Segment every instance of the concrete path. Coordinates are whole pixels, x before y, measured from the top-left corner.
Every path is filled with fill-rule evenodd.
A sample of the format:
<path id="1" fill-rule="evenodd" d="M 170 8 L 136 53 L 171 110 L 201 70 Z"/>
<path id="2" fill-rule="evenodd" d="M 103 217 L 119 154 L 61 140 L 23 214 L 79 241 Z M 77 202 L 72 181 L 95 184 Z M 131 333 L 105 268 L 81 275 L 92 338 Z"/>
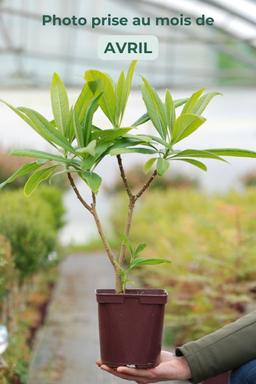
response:
<path id="1" fill-rule="evenodd" d="M 31 364 L 28 384 L 98 384 L 102 383 L 109 384 L 120 383 L 124 381 L 108 375 L 96 367 L 95 361 L 99 355 L 98 340 L 97 307 L 95 293 L 95 288 L 112 288 L 114 279 L 112 269 L 104 255 L 95 253 L 87 255 L 71 255 L 61 264 L 60 276 L 49 311 L 47 322 L 38 335 Z"/>

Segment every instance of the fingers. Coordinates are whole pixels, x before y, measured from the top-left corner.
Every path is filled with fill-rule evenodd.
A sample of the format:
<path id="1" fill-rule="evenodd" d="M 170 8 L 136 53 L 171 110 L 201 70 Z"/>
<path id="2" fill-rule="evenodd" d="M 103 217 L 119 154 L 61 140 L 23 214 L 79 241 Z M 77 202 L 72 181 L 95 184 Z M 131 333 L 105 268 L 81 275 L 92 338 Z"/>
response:
<path id="1" fill-rule="evenodd" d="M 135 379 L 135 378 L 128 375 L 127 375 L 117 372 L 117 370 L 111 368 L 103 364 L 103 365 L 100 366 L 101 369 L 109 373 L 110 373 L 115 376 L 126 380 L 134 381 Z"/>
<path id="2" fill-rule="evenodd" d="M 154 378 L 153 371 L 152 369 L 140 369 L 130 368 L 123 366 L 117 368 L 117 372 L 130 375 L 131 376 L 133 376 L 145 378 Z"/>
<path id="3" fill-rule="evenodd" d="M 127 380 L 136 382 L 138 384 L 145 384 L 150 383 L 157 382 L 156 377 L 154 373 L 155 369 L 138 369 L 130 368 L 123 366 L 119 367 L 116 369 L 111 368 L 104 364 L 103 365 L 101 360 L 97 360 L 96 364 L 103 370 L 117 377 Z"/>
<path id="4" fill-rule="evenodd" d="M 134 380 L 138 383 L 153 383 L 157 379 L 156 370 L 155 368 L 151 369 L 137 369 L 125 367 L 118 367 L 117 370 L 118 373 L 125 375 L 130 377 L 130 380 Z"/>

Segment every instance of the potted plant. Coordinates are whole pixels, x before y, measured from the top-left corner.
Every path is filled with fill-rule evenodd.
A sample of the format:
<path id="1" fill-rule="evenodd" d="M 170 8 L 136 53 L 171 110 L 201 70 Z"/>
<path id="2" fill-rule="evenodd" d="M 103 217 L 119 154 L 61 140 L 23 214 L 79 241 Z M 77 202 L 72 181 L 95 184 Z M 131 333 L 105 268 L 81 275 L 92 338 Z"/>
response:
<path id="1" fill-rule="evenodd" d="M 13 150 L 12 155 L 31 157 L 33 161 L 22 166 L 0 186 L 2 187 L 19 177 L 31 174 L 24 186 L 24 192 L 28 197 L 44 181 L 61 174 L 65 173 L 77 197 L 83 206 L 93 217 L 108 258 L 115 272 L 115 290 L 99 289 L 96 294 L 99 305 L 99 318 L 101 353 L 102 361 L 112 367 L 123 365 L 133 365 L 139 368 L 151 367 L 156 364 L 160 352 L 164 310 L 167 297 L 165 290 L 141 289 L 127 289 L 128 276 L 133 269 L 146 265 L 155 265 L 167 262 L 167 260 L 156 258 L 147 259 L 140 256 L 146 244 L 132 245 L 129 237 L 135 205 L 156 177 L 164 175 L 172 161 L 182 161 L 206 171 L 205 159 L 225 161 L 222 156 L 256 157 L 256 153 L 248 150 L 234 149 L 181 149 L 176 145 L 197 130 L 206 120 L 202 115 L 209 102 L 219 93 L 213 92 L 204 94 L 204 89 L 200 89 L 188 98 L 173 100 L 171 93 L 167 89 L 164 102 L 143 76 L 141 90 L 147 112 L 128 127 L 123 127 L 122 121 L 131 88 L 136 62 L 132 61 L 126 74 L 122 71 L 116 83 L 106 74 L 97 70 L 85 71 L 85 83 L 74 105 L 70 106 L 65 86 L 57 74 L 53 75 L 51 86 L 51 101 L 54 120 L 49 121 L 38 112 L 26 107 L 15 107 L 5 101 L 2 101 L 49 143 L 53 146 L 55 153 L 35 150 Z M 116 157 L 123 185 L 129 199 L 127 220 L 119 251 L 114 252 L 103 228 L 97 209 L 97 195 L 102 181 L 96 170 L 97 166 L 107 155 Z M 136 193 L 131 190 L 123 164 L 122 153 L 135 153 L 149 156 L 144 166 L 145 173 L 153 168 L 147 182 Z M 104 129 L 94 125 L 94 114 L 99 107 L 111 123 L 112 129 Z M 76 185 L 74 175 L 82 179 L 91 191 L 92 197 L 91 202 L 85 201 Z M 141 134 L 139 127 L 150 120 L 155 134 Z M 178 117 L 176 110 L 182 107 Z"/>

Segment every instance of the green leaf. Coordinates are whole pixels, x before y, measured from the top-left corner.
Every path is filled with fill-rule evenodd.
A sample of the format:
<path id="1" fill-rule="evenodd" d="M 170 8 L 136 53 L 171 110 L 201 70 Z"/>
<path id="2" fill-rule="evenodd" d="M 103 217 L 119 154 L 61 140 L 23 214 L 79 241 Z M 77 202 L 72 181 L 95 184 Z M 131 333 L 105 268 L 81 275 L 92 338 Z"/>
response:
<path id="1" fill-rule="evenodd" d="M 95 156 L 96 150 L 96 140 L 92 140 L 86 147 L 79 148 L 75 151 L 79 154 L 88 154 L 92 156 Z"/>
<path id="2" fill-rule="evenodd" d="M 156 151 L 151 149 L 139 147 L 134 147 L 136 148 L 114 148 L 110 150 L 110 154 L 111 156 L 115 156 L 119 154 L 130 153 L 150 154 L 152 154 L 156 153 Z"/>
<path id="3" fill-rule="evenodd" d="M 255 158 L 256 156 L 256 152 L 251 150 L 247 150 L 235 148 L 215 148 L 211 149 L 206 149 L 206 151 L 208 151 L 218 156 L 223 156 L 240 157 L 244 157 Z"/>
<path id="4" fill-rule="evenodd" d="M 97 174 L 93 172 L 84 172 L 80 174 L 82 178 L 86 183 L 92 191 L 92 192 L 97 193 L 100 187 L 102 181 L 101 177 Z"/>
<path id="5" fill-rule="evenodd" d="M 94 139 L 97 139 L 101 141 L 107 142 L 111 142 L 116 139 L 123 136 L 129 132 L 132 128 L 118 128 L 116 129 L 96 130 L 92 131 L 91 137 Z"/>
<path id="6" fill-rule="evenodd" d="M 142 77 L 143 83 L 141 87 L 143 98 L 144 101 L 150 118 L 153 124 L 162 138 L 164 139 L 166 138 L 167 130 L 167 125 L 165 107 L 157 93 L 154 89 L 145 78 Z"/>
<path id="7" fill-rule="evenodd" d="M 68 159 L 64 157 L 56 155 L 42 151 L 34 150 L 14 150 L 10 152 L 12 153 L 10 154 L 23 157 L 28 157 L 45 160 L 54 161 L 76 167 L 80 166 L 79 165 L 79 163 L 75 160 Z"/>
<path id="8" fill-rule="evenodd" d="M 133 262 L 130 267 L 131 270 L 138 267 L 145 265 L 157 265 L 165 263 L 172 263 L 169 260 L 157 258 L 152 258 L 148 259 L 144 258 L 135 258 Z"/>
<path id="9" fill-rule="evenodd" d="M 121 123 L 121 122 L 123 115 L 123 110 L 124 112 L 126 102 L 125 97 L 126 97 L 125 92 L 125 75 L 123 71 L 122 71 L 118 80 L 116 88 L 116 118 L 115 125 L 119 126 Z"/>
<path id="10" fill-rule="evenodd" d="M 110 76 L 100 71 L 94 70 L 90 70 L 85 73 L 85 80 L 90 81 L 97 82 L 98 86 L 97 87 L 97 92 L 103 92 L 102 96 L 99 103 L 101 108 L 113 125 L 115 125 L 116 107 L 116 101 L 115 88 L 112 80 Z"/>
<path id="11" fill-rule="evenodd" d="M 189 114 L 183 113 L 185 114 L 182 114 L 176 119 L 173 130 L 172 144 L 174 144 L 180 141 L 190 135 L 200 127 L 206 120 L 205 118 L 193 114 Z"/>
<path id="12" fill-rule="evenodd" d="M 148 173 L 154 164 L 157 159 L 156 158 L 152 158 L 148 160 L 147 160 L 146 164 L 145 162 L 143 169 L 144 168 L 145 173 Z"/>
<path id="13" fill-rule="evenodd" d="M 70 109 L 68 122 L 66 132 L 66 136 L 70 144 L 72 143 L 75 138 L 75 132 L 73 122 L 73 117 L 74 109 L 72 106 Z"/>
<path id="14" fill-rule="evenodd" d="M 129 67 L 126 78 L 123 71 L 121 72 L 117 83 L 116 90 L 116 115 L 114 127 L 119 127 L 121 124 L 128 99 L 131 89 L 132 85 L 132 81 L 137 61 L 132 61 Z"/>
<path id="15" fill-rule="evenodd" d="M 137 60 L 135 60 L 131 61 L 131 62 L 127 72 L 126 81 L 126 103 L 129 95 L 131 90 L 133 78 L 137 63 Z"/>
<path id="16" fill-rule="evenodd" d="M 131 90 L 133 77 L 136 66 L 137 61 L 132 61 L 129 67 L 126 78 L 123 71 L 121 72 L 116 88 L 116 117 L 115 126 L 119 127 L 121 124 L 124 113 L 127 103 L 129 95 Z"/>
<path id="17" fill-rule="evenodd" d="M 192 113 L 199 115 L 201 115 L 208 105 L 213 98 L 218 95 L 222 95 L 221 93 L 217 92 L 211 92 L 202 96 L 195 104 L 193 108 Z"/>
<path id="18" fill-rule="evenodd" d="M 101 97 L 102 97 L 102 93 L 100 93 L 92 99 L 87 109 L 85 116 L 85 118 L 82 124 L 83 129 L 84 145 L 88 145 L 90 139 L 92 128 L 92 122 L 94 114 L 96 111 L 99 105 Z"/>
<path id="19" fill-rule="evenodd" d="M 210 150 L 204 150 L 192 149 L 188 149 L 186 150 L 178 152 L 175 156 L 171 157 L 173 158 L 180 157 L 186 158 L 187 157 L 206 158 L 220 160 L 225 162 L 225 159 L 222 158 L 218 155 Z"/>
<path id="20" fill-rule="evenodd" d="M 127 102 L 131 91 L 133 78 L 137 62 L 136 60 L 133 60 L 130 65 L 128 69 L 126 78 L 125 80 L 124 99 L 122 112 L 121 119 L 122 121 L 122 119 Z"/>
<path id="21" fill-rule="evenodd" d="M 38 133 L 44 138 L 52 144 L 52 143 L 56 144 L 68 152 L 75 153 L 73 148 L 63 134 L 55 128 L 53 126 L 45 117 L 38 112 L 32 109 L 24 107 L 19 107 L 18 110 L 26 115 L 30 122 L 30 126 Z"/>
<path id="22" fill-rule="evenodd" d="M 146 113 L 144 114 L 131 125 L 134 127 L 136 127 L 145 123 L 149 121 L 150 119 L 149 115 L 150 114 Z"/>
<path id="23" fill-rule="evenodd" d="M 30 196 L 42 182 L 48 179 L 54 172 L 57 166 L 53 166 L 45 168 L 36 170 L 29 178 L 26 183 L 24 187 L 24 192 L 26 196 Z"/>
<path id="24" fill-rule="evenodd" d="M 135 256 L 137 256 L 139 254 L 146 248 L 147 244 L 146 243 L 142 243 L 138 245 L 135 250 Z"/>
<path id="25" fill-rule="evenodd" d="M 135 137 L 142 142 L 147 143 L 151 143 L 152 141 L 152 137 L 150 135 L 138 134 L 136 135 L 132 135 L 133 137 Z M 131 135 L 125 135 L 127 136 L 125 137 L 130 137 Z"/>
<path id="26" fill-rule="evenodd" d="M 122 234 L 121 237 L 121 238 L 123 245 L 125 245 L 128 250 L 130 254 L 131 260 L 134 258 L 135 254 L 135 249 L 133 247 L 132 243 L 129 238 L 126 234 Z"/>
<path id="27" fill-rule="evenodd" d="M 80 171 L 79 170 L 69 169 L 63 169 L 57 172 L 55 172 L 50 176 L 49 180 L 49 184 L 51 184 L 54 178 L 61 175 L 69 173 L 72 173 L 79 174 Z"/>
<path id="28" fill-rule="evenodd" d="M 54 128 L 54 126 L 39 113 L 31 109 L 22 107 L 17 108 L 8 103 L 1 99 L 0 101 L 6 105 L 12 110 L 28 124 L 40 135 L 46 140 L 54 146 L 54 143 L 71 152 L 74 150 L 67 141 L 63 135 Z"/>
<path id="29" fill-rule="evenodd" d="M 77 144 L 81 147 L 85 146 L 84 145 L 84 139 L 82 127 L 78 117 L 78 115 L 75 109 L 72 112 L 73 126 L 75 135 L 77 142 Z"/>
<path id="30" fill-rule="evenodd" d="M 63 82 L 57 73 L 54 73 L 52 78 L 51 89 L 51 97 L 52 109 L 56 125 L 59 128 L 63 135 L 67 137 L 67 131 L 69 120 L 69 102 L 67 92 Z"/>
<path id="31" fill-rule="evenodd" d="M 187 113 L 195 113 L 194 110 L 195 105 L 202 94 L 205 90 L 205 88 L 202 88 L 200 89 L 194 93 L 192 95 L 188 100 L 184 106 L 183 111 L 182 109 L 182 114 Z"/>
<path id="32" fill-rule="evenodd" d="M 104 157 L 108 154 L 110 150 L 113 146 L 113 144 L 109 142 L 98 142 L 96 148 L 96 153 L 94 157 L 90 157 L 82 161 L 82 168 L 88 170 L 92 168 L 93 166 L 94 170 L 96 167 Z"/>
<path id="33" fill-rule="evenodd" d="M 32 163 L 24 164 L 13 173 L 10 177 L 0 184 L 0 189 L 4 187 L 6 185 L 14 181 L 16 178 L 24 176 L 32 172 L 41 167 L 43 163 L 35 162 Z"/>
<path id="34" fill-rule="evenodd" d="M 166 160 L 162 158 L 158 158 L 157 161 L 157 165 L 156 170 L 157 168 L 157 173 L 159 176 L 163 176 L 166 171 L 168 170 L 169 166 L 169 162 Z"/>
<path id="35" fill-rule="evenodd" d="M 131 125 L 135 127 L 136 127 L 145 123 L 149 121 L 150 119 L 148 113 L 146 113 L 144 114 Z M 182 98 L 184 99 L 179 99 L 174 101 L 174 105 L 176 109 L 177 108 L 185 104 L 188 99 L 186 98 Z"/>
<path id="36" fill-rule="evenodd" d="M 128 134 L 124 136 L 117 139 L 113 144 L 109 146 L 109 151 L 113 149 L 127 148 L 131 149 L 135 147 L 138 148 L 139 144 L 140 145 L 144 146 L 139 148 L 147 149 L 146 150 L 146 152 L 150 154 L 152 153 L 156 153 L 159 151 L 155 148 L 143 138 L 143 139 L 140 138 L 136 135 L 130 135 Z"/>
<path id="37" fill-rule="evenodd" d="M 94 96 L 89 86 L 89 85 L 88 81 L 83 87 L 81 92 L 74 106 L 74 109 L 78 117 L 80 123 L 82 123 L 84 120 L 87 109 L 91 101 Z"/>
<path id="38" fill-rule="evenodd" d="M 175 108 L 177 108 L 185 104 L 188 100 L 188 98 L 181 98 L 183 99 L 178 99 L 174 101 Z"/>
<path id="39" fill-rule="evenodd" d="M 203 163 L 200 161 L 193 159 L 173 159 L 175 160 L 182 161 L 190 164 L 204 171 L 207 171 L 207 166 Z"/>
<path id="40" fill-rule="evenodd" d="M 122 137 L 125 139 L 129 139 L 131 144 L 136 145 L 140 144 L 145 145 L 146 145 L 155 149 L 157 149 L 153 146 L 152 142 L 154 141 L 150 135 L 139 134 L 133 135 L 135 134 L 127 134 Z M 161 140 L 160 138 L 159 140 Z"/>
<path id="41" fill-rule="evenodd" d="M 170 134 L 172 134 L 173 128 L 176 118 L 176 114 L 174 102 L 171 94 L 169 90 L 166 90 L 165 103 L 166 112 L 167 118 L 167 122 Z"/>
<path id="42" fill-rule="evenodd" d="M 146 135 L 152 139 L 152 141 L 153 141 L 162 145 L 165 147 L 169 147 L 169 144 L 164 140 L 156 136 L 152 135 Z M 136 136 L 138 136 L 137 134 Z"/>

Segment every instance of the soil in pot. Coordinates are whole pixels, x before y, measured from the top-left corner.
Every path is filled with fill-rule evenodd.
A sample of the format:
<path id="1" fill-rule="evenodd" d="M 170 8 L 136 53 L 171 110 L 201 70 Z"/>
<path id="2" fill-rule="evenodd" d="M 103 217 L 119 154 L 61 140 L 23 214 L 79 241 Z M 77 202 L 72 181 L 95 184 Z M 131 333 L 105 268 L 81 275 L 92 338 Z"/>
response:
<path id="1" fill-rule="evenodd" d="M 167 301 L 167 295 L 166 291 L 158 289 L 129 289 L 123 294 L 116 294 L 114 290 L 109 290 L 99 289 L 96 293 L 98 303 L 99 319 L 99 328 L 101 355 L 101 360 L 109 366 L 114 368 L 120 366 L 134 366 L 138 368 L 150 368 L 156 365 L 161 351 L 161 346 L 165 305 Z"/>

